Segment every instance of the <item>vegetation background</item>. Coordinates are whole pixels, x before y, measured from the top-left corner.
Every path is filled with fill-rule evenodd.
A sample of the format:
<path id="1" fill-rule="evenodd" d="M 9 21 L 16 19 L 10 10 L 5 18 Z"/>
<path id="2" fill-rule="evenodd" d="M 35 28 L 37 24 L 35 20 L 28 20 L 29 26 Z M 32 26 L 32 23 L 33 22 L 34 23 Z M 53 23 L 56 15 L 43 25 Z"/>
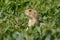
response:
<path id="1" fill-rule="evenodd" d="M 0 40 L 60 40 L 60 0 L 0 0 Z M 28 18 L 26 15 L 25 17 L 24 10 L 30 8 L 37 10 L 39 13 L 40 20 L 43 22 L 41 23 L 40 27 L 36 27 L 36 26 L 32 28 L 32 27 L 28 29 L 30 30 L 26 31 L 26 29 L 28 26 L 27 27 Z"/>

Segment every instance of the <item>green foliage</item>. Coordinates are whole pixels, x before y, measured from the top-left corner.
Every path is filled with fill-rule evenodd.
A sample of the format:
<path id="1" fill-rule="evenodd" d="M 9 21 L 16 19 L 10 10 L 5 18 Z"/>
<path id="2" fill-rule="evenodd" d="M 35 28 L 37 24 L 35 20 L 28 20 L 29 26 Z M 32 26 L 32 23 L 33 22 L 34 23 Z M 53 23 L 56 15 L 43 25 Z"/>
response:
<path id="1" fill-rule="evenodd" d="M 60 0 L 0 0 L 0 40 L 60 40 Z M 30 27 L 27 32 L 26 29 L 28 27 L 27 22 L 28 22 L 28 18 L 26 15 L 25 17 L 24 10 L 30 8 L 37 10 L 39 13 L 40 20 L 44 23 L 41 23 L 40 27 L 35 27 L 37 26 L 33 27 Z"/>

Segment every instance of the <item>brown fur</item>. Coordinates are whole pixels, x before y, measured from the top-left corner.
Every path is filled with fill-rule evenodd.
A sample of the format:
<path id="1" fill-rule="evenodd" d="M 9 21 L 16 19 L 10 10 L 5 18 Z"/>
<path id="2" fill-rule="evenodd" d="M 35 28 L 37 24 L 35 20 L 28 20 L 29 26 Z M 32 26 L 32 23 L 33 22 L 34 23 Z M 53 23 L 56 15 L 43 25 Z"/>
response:
<path id="1" fill-rule="evenodd" d="M 25 13 L 29 18 L 28 26 L 34 26 L 36 24 L 38 26 L 40 26 L 39 16 L 36 10 L 31 9 L 27 9 L 26 8 Z"/>

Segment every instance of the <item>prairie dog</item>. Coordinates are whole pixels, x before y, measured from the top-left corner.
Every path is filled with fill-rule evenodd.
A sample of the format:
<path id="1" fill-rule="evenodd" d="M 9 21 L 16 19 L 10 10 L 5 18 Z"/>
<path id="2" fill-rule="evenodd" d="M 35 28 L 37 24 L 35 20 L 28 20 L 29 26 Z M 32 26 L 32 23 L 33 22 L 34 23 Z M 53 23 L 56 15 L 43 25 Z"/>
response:
<path id="1" fill-rule="evenodd" d="M 39 16 L 36 10 L 32 9 L 27 9 L 26 8 L 25 13 L 29 18 L 28 26 L 34 26 L 35 25 L 40 26 Z"/>

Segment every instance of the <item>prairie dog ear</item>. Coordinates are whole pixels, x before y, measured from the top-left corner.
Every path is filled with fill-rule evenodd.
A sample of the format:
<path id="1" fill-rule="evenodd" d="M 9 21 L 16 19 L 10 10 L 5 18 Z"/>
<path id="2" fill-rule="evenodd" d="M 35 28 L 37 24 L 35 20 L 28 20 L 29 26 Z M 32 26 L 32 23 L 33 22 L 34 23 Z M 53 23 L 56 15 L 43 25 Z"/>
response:
<path id="1" fill-rule="evenodd" d="M 39 16 L 37 11 L 35 10 L 33 10 L 33 14 L 31 14 L 35 17 L 33 18 L 38 18 Z"/>

